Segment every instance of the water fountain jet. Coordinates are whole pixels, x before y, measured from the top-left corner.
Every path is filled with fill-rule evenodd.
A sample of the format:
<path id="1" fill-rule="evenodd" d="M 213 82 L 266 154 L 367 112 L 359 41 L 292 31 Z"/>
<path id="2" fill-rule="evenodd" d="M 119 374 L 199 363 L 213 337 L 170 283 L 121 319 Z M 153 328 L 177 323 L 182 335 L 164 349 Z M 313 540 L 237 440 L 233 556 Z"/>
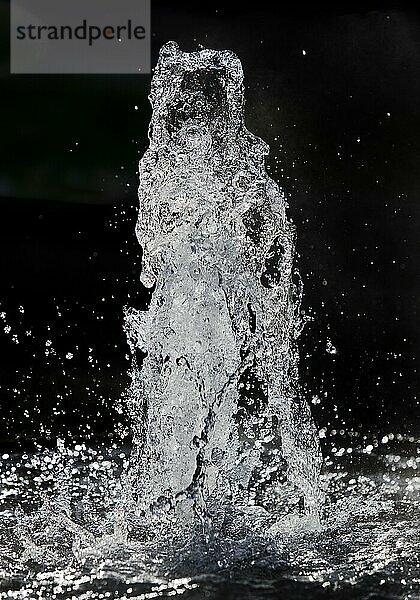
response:
<path id="1" fill-rule="evenodd" d="M 245 511 L 263 510 L 278 514 L 302 509 L 317 521 L 321 498 L 318 482 L 321 461 L 318 438 L 307 403 L 298 395 L 296 341 L 303 323 L 300 314 L 301 283 L 294 265 L 294 229 L 286 215 L 286 200 L 276 184 L 266 173 L 264 163 L 269 147 L 246 129 L 243 118 L 244 99 L 242 64 L 232 52 L 208 50 L 184 54 L 173 41 L 163 46 L 152 81 L 150 98 L 153 110 L 149 133 L 150 146 L 139 163 L 139 216 L 135 232 L 143 249 L 142 284 L 154 290 L 148 311 L 126 310 L 126 328 L 133 355 L 140 349 L 145 355 L 142 368 L 134 361 L 129 402 L 137 450 L 135 464 L 139 506 L 145 511 L 158 505 L 173 509 L 182 499 L 184 519 L 186 504 L 209 523 L 222 522 L 228 506 Z"/>

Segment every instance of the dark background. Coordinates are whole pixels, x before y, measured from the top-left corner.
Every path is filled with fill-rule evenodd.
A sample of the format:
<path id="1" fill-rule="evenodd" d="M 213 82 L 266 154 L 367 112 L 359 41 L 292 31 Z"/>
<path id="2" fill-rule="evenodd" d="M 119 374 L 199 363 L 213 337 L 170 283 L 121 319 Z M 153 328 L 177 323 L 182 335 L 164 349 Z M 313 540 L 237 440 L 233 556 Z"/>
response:
<path id="1" fill-rule="evenodd" d="M 420 341 L 419 305 L 420 127 L 420 22 L 418 13 L 392 4 L 343 3 L 338 6 L 258 3 L 246 8 L 245 3 L 167 2 L 152 0 L 153 65 L 160 46 L 172 38 L 185 50 L 197 50 L 199 45 L 235 51 L 242 60 L 246 79 L 246 120 L 248 128 L 268 142 L 272 150 L 267 166 L 290 200 L 289 214 L 297 226 L 299 263 L 305 286 L 304 308 L 313 317 L 301 338 L 301 372 L 304 392 L 310 402 L 316 396 L 313 411 L 319 427 L 360 429 L 365 432 L 418 432 L 417 363 Z M 143 302 L 139 290 L 140 250 L 135 239 L 137 162 L 147 146 L 149 76 L 9 75 L 9 4 L 0 0 L 0 80 L 1 124 L 0 191 L 0 441 L 5 445 L 66 435 L 76 437 L 113 435 L 119 431 L 118 403 L 128 384 L 128 351 L 122 327 L 123 305 Z M 338 352 L 327 352 L 329 341 Z"/>

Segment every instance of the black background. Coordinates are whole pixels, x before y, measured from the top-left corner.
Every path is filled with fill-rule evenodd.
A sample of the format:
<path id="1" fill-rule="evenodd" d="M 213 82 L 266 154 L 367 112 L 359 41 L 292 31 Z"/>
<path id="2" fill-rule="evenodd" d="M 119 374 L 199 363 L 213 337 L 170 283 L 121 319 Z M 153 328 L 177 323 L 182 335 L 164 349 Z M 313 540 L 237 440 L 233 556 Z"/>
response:
<path id="1" fill-rule="evenodd" d="M 418 432 L 417 361 L 420 341 L 419 305 L 420 127 L 420 24 L 418 12 L 393 5 L 343 3 L 339 6 L 259 3 L 247 7 L 239 3 L 152 2 L 152 64 L 156 62 L 159 46 L 173 38 L 186 51 L 196 50 L 200 45 L 234 50 L 242 60 L 246 79 L 246 120 L 248 128 L 270 144 L 269 171 L 286 192 L 290 205 L 289 214 L 297 226 L 299 263 L 305 286 L 304 310 L 313 318 L 301 338 L 301 371 L 303 390 L 310 402 L 317 395 L 322 402 L 312 405 L 318 426 L 384 432 Z M 74 437 L 114 435 L 121 417 L 115 409 L 128 384 L 128 351 L 122 326 L 123 305 L 143 302 L 138 282 L 141 254 L 135 237 L 137 162 L 147 146 L 149 76 L 9 75 L 9 4 L 0 2 L 0 91 L 1 105 L 0 216 L 0 441 L 4 444 L 68 435 Z M 329 340 L 337 350 L 336 355 L 326 351 Z"/>

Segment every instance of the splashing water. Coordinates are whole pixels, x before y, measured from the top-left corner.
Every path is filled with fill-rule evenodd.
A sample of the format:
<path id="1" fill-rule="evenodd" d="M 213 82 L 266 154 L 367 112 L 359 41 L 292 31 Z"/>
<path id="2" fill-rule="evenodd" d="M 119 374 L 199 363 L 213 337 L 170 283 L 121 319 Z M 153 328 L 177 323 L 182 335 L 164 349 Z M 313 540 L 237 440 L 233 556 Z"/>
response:
<path id="1" fill-rule="evenodd" d="M 141 283 L 153 293 L 148 311 L 126 309 L 125 329 L 133 356 L 132 383 L 125 400 L 133 428 L 132 446 L 78 444 L 68 448 L 59 440 L 56 449 L 0 457 L 0 598 L 52 599 L 155 598 L 179 595 L 189 599 L 244 598 L 394 598 L 419 599 L 419 441 L 391 433 L 368 440 L 356 432 L 344 432 L 339 444 L 330 431 L 331 457 L 327 457 L 322 474 L 318 436 L 307 404 L 298 393 L 296 340 L 304 324 L 300 314 L 302 286 L 294 264 L 294 231 L 285 214 L 286 202 L 277 185 L 268 177 L 263 164 L 269 148 L 244 127 L 242 67 L 234 53 L 205 50 L 187 55 L 171 42 L 163 47 L 152 83 L 150 147 L 140 162 L 138 238 L 144 251 Z"/>
<path id="2" fill-rule="evenodd" d="M 291 510 L 290 498 L 301 495 L 305 511 L 317 519 L 320 503 L 318 479 L 321 464 L 318 440 L 307 404 L 299 398 L 296 387 L 297 354 L 295 342 L 301 328 L 299 278 L 293 266 L 293 229 L 285 214 L 286 203 L 277 185 L 268 176 L 263 165 L 268 146 L 246 130 L 243 120 L 243 77 L 240 61 L 233 53 L 208 50 L 190 54 L 181 52 L 174 42 L 163 46 L 152 84 L 151 98 L 153 113 L 150 129 L 150 147 L 140 163 L 138 239 L 144 250 L 142 282 L 154 291 L 148 312 L 127 311 L 127 329 L 132 351 L 146 353 L 142 368 L 134 366 L 130 405 L 138 453 L 139 502 L 145 510 L 158 502 L 171 510 L 180 503 L 183 521 L 188 504 L 210 529 L 223 519 L 228 507 L 245 511 L 267 508 L 279 518 L 283 510 Z"/>

